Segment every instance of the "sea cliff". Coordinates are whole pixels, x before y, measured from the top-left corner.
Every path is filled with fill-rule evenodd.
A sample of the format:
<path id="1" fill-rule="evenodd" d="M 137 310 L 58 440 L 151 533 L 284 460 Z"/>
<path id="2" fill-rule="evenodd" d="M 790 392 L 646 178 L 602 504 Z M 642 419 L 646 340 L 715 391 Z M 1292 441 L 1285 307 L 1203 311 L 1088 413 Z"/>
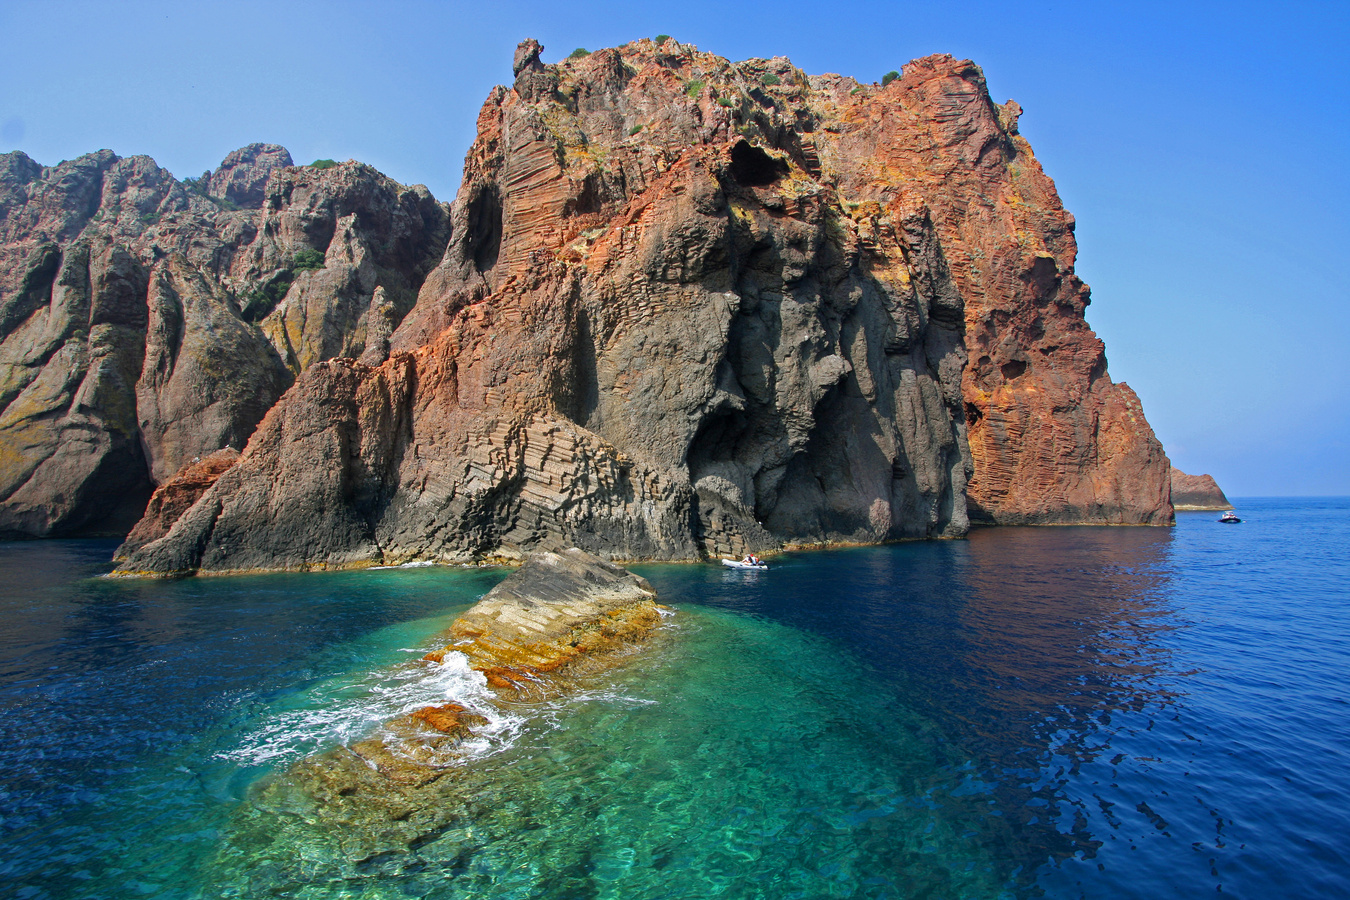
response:
<path id="1" fill-rule="evenodd" d="M 963 535 L 972 522 L 1170 524 L 1168 462 L 1132 391 L 1108 377 L 1103 346 L 1083 319 L 1089 290 L 1075 275 L 1074 223 L 1017 127 L 1019 105 L 994 103 L 977 65 L 943 55 L 916 60 L 885 86 L 799 71 L 784 58 L 732 62 L 674 41 L 642 41 L 547 65 L 533 40 L 518 48 L 513 85 L 494 89 L 482 108 L 458 197 L 448 208 L 357 163 L 295 168 L 281 148 L 255 144 L 187 186 L 145 160 L 98 156 L 48 170 L 10 153 L 5 187 L 0 338 L 11 390 L 0 424 L 33 448 L 4 459 L 0 526 L 13 534 L 76 533 L 130 519 L 156 485 L 222 446 L 243 454 L 155 539 L 126 547 L 124 573 L 191 573 L 504 557 L 574 545 L 614 559 L 687 559 L 781 547 Z M 85 361 L 61 392 L 40 379 L 54 346 Z M 106 272 L 122 271 L 119 331 L 98 330 L 106 303 L 67 298 L 111 296 Z M 156 189 L 127 197 L 105 173 L 130 168 Z M 59 515 L 39 516 L 55 495 L 84 498 Z M 59 187 L 87 183 L 79 200 L 52 200 Z M 63 338 L 36 345 L 62 314 Z M 123 263 L 80 261 L 95 248 Z"/>
<path id="2" fill-rule="evenodd" d="M 1234 508 L 1212 476 L 1207 474 L 1199 475 L 1189 475 L 1176 468 L 1171 468 L 1171 497 L 1175 510 L 1230 510 Z"/>

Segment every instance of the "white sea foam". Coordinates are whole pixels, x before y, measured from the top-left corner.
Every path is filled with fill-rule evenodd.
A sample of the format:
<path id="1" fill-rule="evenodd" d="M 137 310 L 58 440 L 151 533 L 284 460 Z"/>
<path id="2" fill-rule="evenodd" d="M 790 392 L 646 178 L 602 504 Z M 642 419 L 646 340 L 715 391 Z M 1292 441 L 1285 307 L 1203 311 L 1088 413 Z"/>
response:
<path id="1" fill-rule="evenodd" d="M 524 721 L 495 707 L 484 675 L 471 669 L 465 655 L 451 652 L 440 663 L 420 662 L 378 672 L 356 683 L 334 681 L 312 689 L 283 706 L 277 704 L 257 727 L 245 732 L 236 748 L 218 756 L 251 765 L 271 766 L 291 761 L 331 746 L 348 743 L 376 734 L 383 722 L 424 707 L 454 702 L 488 719 L 488 725 L 475 729 L 476 736 L 463 744 L 461 750 L 465 756 L 483 756 L 509 746 Z"/>

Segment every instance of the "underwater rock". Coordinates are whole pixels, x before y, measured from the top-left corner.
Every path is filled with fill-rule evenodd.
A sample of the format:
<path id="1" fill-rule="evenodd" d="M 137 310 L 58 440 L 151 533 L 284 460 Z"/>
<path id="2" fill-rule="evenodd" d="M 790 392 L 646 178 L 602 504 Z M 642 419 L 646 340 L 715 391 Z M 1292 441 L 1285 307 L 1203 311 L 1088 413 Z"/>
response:
<path id="1" fill-rule="evenodd" d="M 451 702 L 417 709 L 385 723 L 371 736 L 304 759 L 260 786 L 236 816 L 222 852 L 222 871 L 243 866 L 260 891 L 282 891 L 303 864 L 286 850 L 297 845 L 322 846 L 334 867 L 362 871 L 372 860 L 405 854 L 461 816 L 473 792 L 460 789 L 473 775 L 473 760 L 466 757 L 464 745 L 490 724 L 490 717 L 461 704 Z M 450 653 L 462 653 L 497 689 L 500 703 L 519 713 L 531 702 L 555 697 L 581 686 L 586 678 L 619 664 L 652 635 L 660 617 L 653 588 L 643 578 L 574 548 L 563 552 L 535 554 L 454 623 L 445 637 L 454 641 L 412 665 L 439 666 Z"/>
<path id="2" fill-rule="evenodd" d="M 501 695 L 519 699 L 540 699 L 563 688 L 572 679 L 608 668 L 632 645 L 646 640 L 661 618 L 655 603 L 656 592 L 646 580 L 604 560 L 574 548 L 558 553 L 532 553 L 518 572 L 501 583 L 454 623 L 449 633 L 457 640 L 425 658 L 440 662 L 448 652 L 461 652 Z"/>

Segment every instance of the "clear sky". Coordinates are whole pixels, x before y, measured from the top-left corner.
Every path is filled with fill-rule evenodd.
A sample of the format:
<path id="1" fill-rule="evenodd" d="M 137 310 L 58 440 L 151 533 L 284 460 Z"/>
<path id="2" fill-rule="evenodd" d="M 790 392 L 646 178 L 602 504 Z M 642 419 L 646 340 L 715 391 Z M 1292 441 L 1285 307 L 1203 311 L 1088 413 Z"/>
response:
<path id="1" fill-rule="evenodd" d="M 1350 2 L 962 2 L 566 2 L 96 2 L 0 0 L 0 152 L 18 148 L 47 165 L 107 146 L 121 155 L 147 154 L 182 178 L 215 167 L 229 150 L 257 140 L 284 144 L 300 164 L 318 158 L 359 159 L 406 183 L 425 183 L 441 199 L 453 198 L 479 106 L 493 84 L 510 82 L 513 47 L 526 36 L 542 41 L 545 61 L 662 33 L 732 59 L 783 55 L 809 73 L 840 72 L 868 82 L 918 56 L 944 51 L 980 63 L 997 102 L 1013 97 L 1026 109 L 1020 126 L 1078 221 L 1079 272 L 1094 290 L 1088 320 L 1106 342 L 1111 376 L 1134 387 L 1174 463 L 1189 473 L 1212 473 L 1230 495 L 1350 494 L 1350 213 Z"/>

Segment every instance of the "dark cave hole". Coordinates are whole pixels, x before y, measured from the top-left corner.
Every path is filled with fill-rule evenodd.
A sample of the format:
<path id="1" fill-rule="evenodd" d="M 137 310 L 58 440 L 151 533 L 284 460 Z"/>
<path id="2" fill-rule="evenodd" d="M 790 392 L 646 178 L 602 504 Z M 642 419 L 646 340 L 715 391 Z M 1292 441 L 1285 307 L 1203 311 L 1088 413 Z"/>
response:
<path id="1" fill-rule="evenodd" d="M 1011 360 L 1002 364 L 1000 368 L 1004 378 L 1010 381 L 1019 377 L 1024 373 L 1027 367 L 1027 362 L 1020 360 Z"/>
<path id="2" fill-rule="evenodd" d="M 686 453 L 686 459 L 691 479 L 696 481 L 710 463 L 734 460 L 741 436 L 745 432 L 746 420 L 742 412 L 727 409 L 713 413 L 701 424 Z"/>
<path id="3" fill-rule="evenodd" d="M 479 273 L 484 272 L 495 266 L 500 250 L 503 229 L 501 200 L 495 185 L 490 185 L 481 190 L 471 198 L 468 210 L 468 239 L 467 251 Z"/>
<path id="4" fill-rule="evenodd" d="M 774 158 L 761 148 L 754 146 L 743 139 L 734 145 L 731 151 L 730 175 L 741 186 L 751 187 L 768 186 L 789 173 L 789 168 L 786 161 Z"/>

